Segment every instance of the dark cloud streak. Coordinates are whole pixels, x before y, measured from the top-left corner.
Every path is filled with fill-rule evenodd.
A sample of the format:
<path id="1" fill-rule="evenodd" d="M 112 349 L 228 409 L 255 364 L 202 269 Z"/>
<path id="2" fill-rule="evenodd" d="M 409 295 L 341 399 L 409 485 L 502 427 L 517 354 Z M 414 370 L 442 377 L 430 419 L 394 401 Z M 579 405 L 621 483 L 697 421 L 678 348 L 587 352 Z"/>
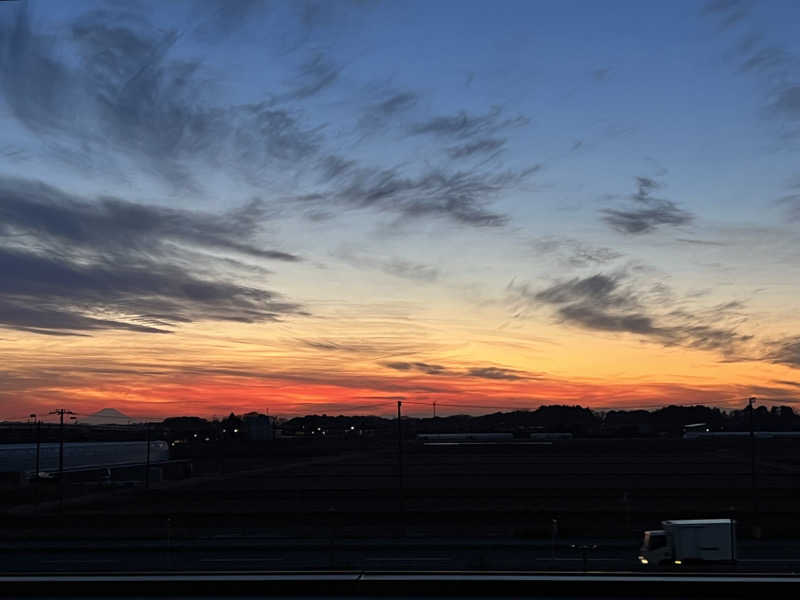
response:
<path id="1" fill-rule="evenodd" d="M 523 378 L 514 370 L 495 367 L 484 367 L 480 368 L 469 368 L 466 375 L 478 378 L 500 380 L 518 380 Z"/>
<path id="2" fill-rule="evenodd" d="M 672 201 L 654 197 L 652 192 L 662 186 L 651 178 L 644 177 L 636 177 L 637 191 L 630 196 L 635 206 L 628 208 L 614 209 L 610 208 L 601 210 L 602 218 L 611 228 L 622 233 L 634 235 L 639 234 L 649 233 L 664 225 L 679 226 L 690 224 L 694 218 L 692 214 L 680 208 Z"/>
<path id="3" fill-rule="evenodd" d="M 115 251 L 144 250 L 165 242 L 176 242 L 234 252 L 260 258 L 294 262 L 299 260 L 298 256 L 282 251 L 264 248 L 246 241 L 257 234 L 260 223 L 268 214 L 264 204 L 256 199 L 224 215 L 214 215 L 139 204 L 107 197 L 95 202 L 82 201 L 51 186 L 36 182 L 0 177 L 0 235 L 32 235 L 41 243 L 77 245 L 94 250 Z"/>
<path id="4" fill-rule="evenodd" d="M 374 133 L 387 126 L 391 120 L 399 115 L 412 109 L 418 103 L 418 95 L 413 92 L 408 91 L 395 93 L 385 100 L 371 105 L 366 108 L 358 121 L 358 125 L 361 130 L 369 134 Z"/>
<path id="5" fill-rule="evenodd" d="M 655 300 L 648 300 L 648 295 L 634 286 L 626 272 L 619 271 L 612 274 L 600 274 L 557 282 L 539 291 L 531 290 L 527 284 L 508 286 L 514 297 L 533 306 L 542 305 L 554 307 L 557 318 L 562 321 L 588 330 L 627 333 L 644 336 L 665 346 L 683 346 L 707 350 L 720 351 L 728 357 L 736 358 L 738 347 L 752 338 L 718 324 L 734 310 L 742 307 L 737 301 L 692 314 L 684 310 L 677 309 L 666 312 L 655 312 L 650 303 L 663 305 L 665 296 L 669 297 L 669 290 L 663 290 L 663 284 L 657 287 L 660 292 Z"/>
<path id="6" fill-rule="evenodd" d="M 448 148 L 447 151 L 451 159 L 458 159 L 467 158 L 477 154 L 486 154 L 495 153 L 502 149 L 506 142 L 506 139 L 500 139 L 486 138 L 474 142 Z"/>
<path id="7" fill-rule="evenodd" d="M 0 301 L 0 326 L 36 333 L 60 335 L 70 332 L 110 329 L 162 334 L 177 324 L 201 320 L 233 321 L 247 323 L 278 320 L 282 315 L 301 313 L 299 306 L 282 300 L 276 293 L 197 275 L 200 265 L 186 266 L 203 251 L 229 251 L 256 258 L 296 261 L 298 257 L 281 251 L 264 249 L 253 243 L 264 208 L 257 200 L 221 216 L 147 206 L 109 198 L 89 203 L 40 183 L 0 177 Z"/>
<path id="8" fill-rule="evenodd" d="M 393 213 L 406 219 L 442 218 L 458 224 L 479 227 L 500 227 L 508 221 L 508 217 L 489 208 L 489 203 L 504 191 L 513 187 L 537 171 L 539 166 L 520 172 L 458 171 L 454 172 L 432 169 L 416 177 L 403 175 L 398 169 L 354 168 L 348 165 L 346 169 L 337 169 L 337 175 L 331 182 L 332 188 L 327 192 L 293 199 L 306 204 L 316 204 L 329 209 L 332 201 L 347 209 L 370 209 Z"/>
<path id="9" fill-rule="evenodd" d="M 463 370 L 455 370 L 439 365 L 421 362 L 409 362 L 396 361 L 382 363 L 384 366 L 394 370 L 403 371 L 414 371 L 429 375 L 453 377 L 466 377 L 495 380 L 508 380 L 508 381 L 525 379 L 529 377 L 527 374 L 511 369 L 496 367 L 474 367 Z"/>
<path id="10" fill-rule="evenodd" d="M 282 103 L 290 101 L 302 100 L 318 94 L 335 83 L 339 76 L 341 69 L 322 53 L 318 53 L 301 65 L 293 88 L 287 92 L 276 96 L 272 99 L 272 103 Z"/>
<path id="11" fill-rule="evenodd" d="M 428 121 L 413 125 L 409 131 L 412 135 L 420 135 L 427 134 L 442 138 L 457 139 L 463 140 L 479 136 L 484 137 L 491 136 L 504 129 L 520 127 L 528 125 L 530 121 L 527 117 L 519 116 L 505 119 L 501 118 L 503 110 L 495 105 L 485 115 L 471 115 L 463 110 L 455 115 L 434 117 Z"/>
<path id="12" fill-rule="evenodd" d="M 770 349 L 766 356 L 767 360 L 775 363 L 782 364 L 795 368 L 800 368 L 800 336 L 788 337 L 770 344 Z"/>

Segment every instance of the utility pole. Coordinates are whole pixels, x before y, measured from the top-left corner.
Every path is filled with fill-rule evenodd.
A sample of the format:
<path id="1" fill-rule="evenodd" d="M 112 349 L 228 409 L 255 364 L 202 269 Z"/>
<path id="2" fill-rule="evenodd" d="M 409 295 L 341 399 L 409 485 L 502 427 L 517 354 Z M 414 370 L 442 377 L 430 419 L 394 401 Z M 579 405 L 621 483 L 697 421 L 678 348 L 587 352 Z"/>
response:
<path id="1" fill-rule="evenodd" d="M 224 421 L 220 421 L 217 427 L 217 449 L 218 467 L 220 475 L 224 474 L 225 450 L 226 435 L 227 431 L 222 425 Z"/>
<path id="2" fill-rule="evenodd" d="M 399 487 L 402 495 L 403 485 L 403 451 L 402 428 L 401 413 L 402 401 L 397 401 L 397 410 L 398 432 L 398 465 Z"/>
<path id="3" fill-rule="evenodd" d="M 551 558 L 554 562 L 556 558 L 556 547 L 558 532 L 558 523 L 557 519 L 553 518 L 551 526 Z"/>
<path id="4" fill-rule="evenodd" d="M 150 424 L 148 420 L 146 423 L 146 458 L 145 481 L 145 489 L 149 489 L 150 485 L 150 472 L 151 450 L 151 443 Z"/>
<path id="5" fill-rule="evenodd" d="M 41 451 L 40 453 L 41 443 L 41 420 L 37 419 L 36 424 L 36 441 L 35 464 L 35 479 L 38 480 L 40 471 L 40 459 Z"/>
<path id="6" fill-rule="evenodd" d="M 754 527 L 757 527 L 759 508 L 757 486 L 756 453 L 756 442 L 754 433 L 754 405 L 757 399 L 751 396 L 748 400 L 751 450 L 751 482 L 752 492 L 753 514 L 753 521 Z"/>
<path id="7" fill-rule="evenodd" d="M 434 401 L 433 404 L 433 417 L 435 420 L 436 416 L 436 401 Z"/>
<path id="8" fill-rule="evenodd" d="M 51 415 L 59 415 L 60 419 L 60 435 L 59 458 L 59 476 L 60 498 L 60 508 L 63 509 L 64 489 L 64 476 L 63 472 L 64 460 L 64 415 L 66 414 L 71 415 L 76 414 L 71 411 L 62 408 L 50 412 Z"/>
<path id="9" fill-rule="evenodd" d="M 60 419 L 60 426 L 59 424 L 60 436 L 59 461 L 59 478 L 61 479 L 63 476 L 64 443 L 64 414 L 71 415 L 76 414 L 71 411 L 64 409 L 59 409 L 50 412 L 51 415 L 59 415 Z"/>
<path id="10" fill-rule="evenodd" d="M 33 481 L 34 485 L 34 494 L 35 502 L 38 508 L 40 498 L 39 480 L 40 466 L 40 456 L 41 434 L 41 421 L 38 419 L 36 414 L 31 414 L 30 416 L 35 422 L 35 427 L 36 443 Z"/>
<path id="11" fill-rule="evenodd" d="M 402 427 L 402 415 L 401 413 L 402 401 L 397 401 L 398 442 L 398 481 L 400 524 L 401 530 L 404 534 L 405 528 L 404 502 L 403 467 L 403 450 Z"/>
<path id="12" fill-rule="evenodd" d="M 34 465 L 35 467 L 34 474 L 34 479 L 38 479 L 39 473 L 40 451 L 40 423 L 37 419 L 37 415 L 32 413 L 29 416 L 32 421 L 31 422 L 34 427 L 31 432 L 35 435 L 36 444 L 35 459 Z"/>

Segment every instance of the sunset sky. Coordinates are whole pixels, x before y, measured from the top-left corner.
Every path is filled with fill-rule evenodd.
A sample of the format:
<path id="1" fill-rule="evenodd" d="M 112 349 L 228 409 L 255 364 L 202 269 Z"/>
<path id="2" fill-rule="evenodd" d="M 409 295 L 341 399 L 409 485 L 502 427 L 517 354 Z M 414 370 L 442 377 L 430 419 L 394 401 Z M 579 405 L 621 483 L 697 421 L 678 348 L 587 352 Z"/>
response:
<path id="1" fill-rule="evenodd" d="M 561 403 L 602 409 L 700 403 L 738 409 L 751 394 L 766 404 L 792 404 L 800 393 L 800 2 L 642 1 L 365 2 L 8 2 L 0 9 L 0 421 L 64 407 L 84 415 L 109 406 L 134 416 L 213 415 L 268 409 L 271 414 L 391 414 L 398 398 L 408 401 L 408 414 L 452 413 L 483 412 Z"/>

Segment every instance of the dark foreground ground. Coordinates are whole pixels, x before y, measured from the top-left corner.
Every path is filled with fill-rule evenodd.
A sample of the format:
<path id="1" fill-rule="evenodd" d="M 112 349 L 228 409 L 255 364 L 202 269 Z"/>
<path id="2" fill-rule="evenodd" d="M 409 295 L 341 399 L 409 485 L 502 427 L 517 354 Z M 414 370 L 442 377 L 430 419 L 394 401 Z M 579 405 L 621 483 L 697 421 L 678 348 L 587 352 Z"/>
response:
<path id="1" fill-rule="evenodd" d="M 3 571 L 199 569 L 513 569 L 583 569 L 580 546 L 598 546 L 588 552 L 587 569 L 634 570 L 642 530 L 657 527 L 662 519 L 733 517 L 739 523 L 740 559 L 736 569 L 750 571 L 800 571 L 800 444 L 794 440 L 759 440 L 755 508 L 748 440 L 641 439 L 637 440 L 573 440 L 546 444 L 431 445 L 409 442 L 404 447 L 401 478 L 396 443 L 315 445 L 239 461 L 228 460 L 219 474 L 213 461 L 196 470 L 208 473 L 185 481 L 156 483 L 151 488 L 109 491 L 72 499 L 6 507 L 2 520 Z"/>

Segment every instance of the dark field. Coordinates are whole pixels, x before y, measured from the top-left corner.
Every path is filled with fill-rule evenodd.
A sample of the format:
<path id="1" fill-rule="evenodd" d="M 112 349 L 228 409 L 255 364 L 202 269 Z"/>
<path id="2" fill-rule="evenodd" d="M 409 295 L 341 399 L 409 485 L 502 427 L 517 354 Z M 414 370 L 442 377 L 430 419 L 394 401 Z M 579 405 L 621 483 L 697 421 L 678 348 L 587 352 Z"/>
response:
<path id="1" fill-rule="evenodd" d="M 750 537 L 756 524 L 764 538 L 800 537 L 800 444 L 797 440 L 759 440 L 757 475 L 758 514 L 754 514 L 749 440 L 630 439 L 626 440 L 574 440 L 540 444 L 425 445 L 417 441 L 405 443 L 401 480 L 396 443 L 332 441 L 328 444 L 286 439 L 263 456 L 197 460 L 194 479 L 155 483 L 150 490 L 108 491 L 66 501 L 60 512 L 57 502 L 9 508 L 3 522 L 6 537 L 67 535 L 80 530 L 81 535 L 154 537 L 201 537 L 230 534 L 305 539 L 317 538 L 486 537 L 551 540 L 553 519 L 557 519 L 559 538 L 637 538 L 643 529 L 656 528 L 662 519 L 732 517 L 739 522 L 741 539 Z"/>

